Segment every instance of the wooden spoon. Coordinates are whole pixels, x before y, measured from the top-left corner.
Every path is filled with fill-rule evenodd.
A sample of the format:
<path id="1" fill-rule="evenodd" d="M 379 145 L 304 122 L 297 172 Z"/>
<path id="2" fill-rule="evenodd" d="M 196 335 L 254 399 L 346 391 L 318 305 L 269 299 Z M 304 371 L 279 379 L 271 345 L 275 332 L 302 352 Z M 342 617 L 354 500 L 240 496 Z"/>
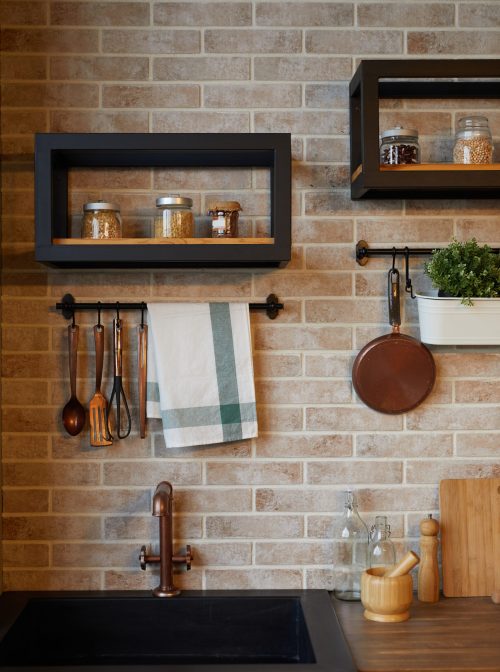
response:
<path id="1" fill-rule="evenodd" d="M 68 325 L 68 338 L 69 360 L 70 376 L 71 396 L 63 410 L 62 416 L 63 424 L 66 430 L 70 435 L 74 436 L 81 432 L 85 423 L 85 409 L 76 397 L 77 352 L 79 329 L 78 325 Z"/>

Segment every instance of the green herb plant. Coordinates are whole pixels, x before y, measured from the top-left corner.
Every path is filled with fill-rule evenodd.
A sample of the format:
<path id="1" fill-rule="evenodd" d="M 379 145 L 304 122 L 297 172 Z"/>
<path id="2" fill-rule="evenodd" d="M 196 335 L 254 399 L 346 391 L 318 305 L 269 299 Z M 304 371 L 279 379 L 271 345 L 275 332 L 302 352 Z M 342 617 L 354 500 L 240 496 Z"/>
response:
<path id="1" fill-rule="evenodd" d="M 462 298 L 461 303 L 469 306 L 473 304 L 472 298 L 491 298 L 500 296 L 500 258 L 486 245 L 480 247 L 474 238 L 464 242 L 453 239 L 446 248 L 433 251 L 431 260 L 427 262 L 424 267 L 425 272 L 430 278 L 434 286 L 447 296 Z"/>

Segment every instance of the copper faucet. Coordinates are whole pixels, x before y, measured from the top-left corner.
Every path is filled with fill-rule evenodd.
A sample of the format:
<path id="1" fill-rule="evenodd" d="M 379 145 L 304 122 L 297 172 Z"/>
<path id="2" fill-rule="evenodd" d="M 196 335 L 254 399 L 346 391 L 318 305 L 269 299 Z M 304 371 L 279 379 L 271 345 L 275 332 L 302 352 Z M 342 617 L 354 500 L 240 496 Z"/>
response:
<path id="1" fill-rule="evenodd" d="M 140 568 L 145 571 L 148 563 L 160 563 L 160 584 L 153 590 L 153 594 L 158 597 L 172 597 L 182 592 L 173 584 L 173 565 L 186 563 L 187 571 L 191 569 L 192 554 L 190 545 L 186 545 L 186 555 L 173 555 L 173 489 L 171 484 L 165 480 L 157 485 L 153 498 L 152 515 L 159 517 L 159 555 L 152 555 L 148 553 L 148 549 L 145 545 L 141 547 L 140 560 Z"/>

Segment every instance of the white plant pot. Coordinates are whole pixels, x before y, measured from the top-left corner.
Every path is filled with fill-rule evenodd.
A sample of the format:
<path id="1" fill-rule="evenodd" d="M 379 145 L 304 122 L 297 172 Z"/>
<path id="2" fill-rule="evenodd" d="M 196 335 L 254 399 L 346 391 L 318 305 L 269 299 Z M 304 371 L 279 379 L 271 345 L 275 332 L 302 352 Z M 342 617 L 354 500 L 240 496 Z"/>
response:
<path id="1" fill-rule="evenodd" d="M 473 306 L 462 305 L 461 298 L 439 297 L 428 294 L 417 294 L 420 331 L 420 338 L 423 343 L 442 345 L 500 345 L 500 298 L 472 298 Z"/>

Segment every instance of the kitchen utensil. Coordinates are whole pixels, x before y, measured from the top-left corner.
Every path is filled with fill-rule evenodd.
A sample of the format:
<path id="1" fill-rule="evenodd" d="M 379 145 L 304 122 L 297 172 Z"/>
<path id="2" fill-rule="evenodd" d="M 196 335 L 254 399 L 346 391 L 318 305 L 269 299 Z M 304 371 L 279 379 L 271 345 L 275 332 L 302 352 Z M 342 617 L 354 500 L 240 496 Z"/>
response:
<path id="1" fill-rule="evenodd" d="M 478 478 L 476 479 L 449 479 L 440 481 L 440 517 L 442 558 L 443 592 L 446 597 L 490 596 L 500 585 L 500 478 Z"/>
<path id="2" fill-rule="evenodd" d="M 427 347 L 412 337 L 400 333 L 400 311 L 399 272 L 392 266 L 388 275 L 389 316 L 392 332 L 374 339 L 364 346 L 355 359 L 352 371 L 352 380 L 356 393 L 366 405 L 379 412 L 390 414 L 404 413 L 418 406 L 430 393 L 434 385 L 436 373 L 434 359 Z"/>
<path id="3" fill-rule="evenodd" d="M 439 525 L 438 521 L 432 518 L 432 513 L 420 522 L 420 549 L 421 561 L 419 566 L 418 579 L 418 599 L 423 602 L 436 603 L 439 599 L 439 581 L 438 558 L 438 541 L 437 537 L 439 530 Z"/>
<path id="4" fill-rule="evenodd" d="M 79 327 L 75 324 L 73 319 L 73 324 L 68 326 L 68 341 L 69 361 L 71 397 L 63 409 L 62 418 L 63 424 L 66 430 L 70 435 L 74 436 L 80 433 L 85 424 L 85 409 L 76 397 L 77 358 Z"/>
<path id="5" fill-rule="evenodd" d="M 122 333 L 123 325 L 122 320 L 117 317 L 113 322 L 113 344 L 114 366 L 114 382 L 112 392 L 109 403 L 110 410 L 114 399 L 116 404 L 116 412 L 115 416 L 116 434 L 117 438 L 121 439 L 125 438 L 130 434 L 131 428 L 131 417 L 124 391 L 122 383 L 122 349 L 123 345 L 122 338 Z M 122 401 L 125 412 L 127 430 L 122 434 Z M 110 414 L 108 411 L 107 421 L 107 425 L 109 436 L 113 437 L 111 432 L 109 422 Z"/>
<path id="6" fill-rule="evenodd" d="M 107 435 L 107 401 L 100 389 L 102 378 L 104 351 L 104 328 L 100 323 L 100 318 L 98 324 L 94 326 L 94 333 L 96 365 L 96 381 L 95 392 L 89 404 L 90 434 L 90 444 L 95 447 L 112 445 L 112 440 Z"/>
<path id="7" fill-rule="evenodd" d="M 409 608 L 412 603 L 413 595 L 413 585 L 412 576 L 407 573 L 400 576 L 390 577 L 384 576 L 385 567 L 374 567 L 364 571 L 361 577 L 361 602 L 365 608 L 364 615 L 365 619 L 381 622 L 398 622 L 407 620 L 410 616 Z"/>
<path id="8" fill-rule="evenodd" d="M 148 328 L 144 323 L 144 308 L 142 312 L 141 324 L 139 325 L 138 338 L 138 365 L 139 387 L 139 411 L 140 433 L 141 438 L 145 438 L 146 434 L 146 397 L 147 375 L 147 350 Z"/>
<path id="9" fill-rule="evenodd" d="M 386 578 L 392 578 L 405 575 L 409 573 L 413 567 L 417 565 L 421 561 L 418 555 L 412 551 L 408 551 L 398 563 L 392 567 L 385 569 L 383 576 Z"/>

